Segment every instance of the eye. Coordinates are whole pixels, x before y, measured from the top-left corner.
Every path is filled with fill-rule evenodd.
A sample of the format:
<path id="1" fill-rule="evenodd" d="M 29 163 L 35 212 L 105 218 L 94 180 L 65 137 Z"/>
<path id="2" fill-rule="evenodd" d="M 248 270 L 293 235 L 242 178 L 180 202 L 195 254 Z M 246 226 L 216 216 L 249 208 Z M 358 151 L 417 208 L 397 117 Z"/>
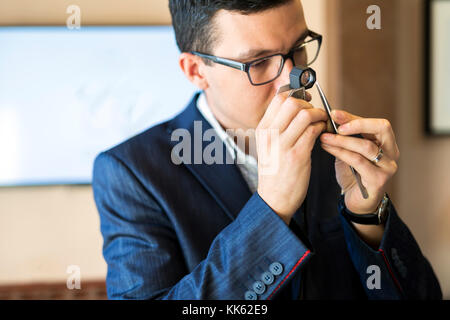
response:
<path id="1" fill-rule="evenodd" d="M 259 61 L 258 61 L 252 64 L 251 67 L 254 68 L 263 68 L 269 65 L 270 61 L 270 59 L 264 59 Z"/>

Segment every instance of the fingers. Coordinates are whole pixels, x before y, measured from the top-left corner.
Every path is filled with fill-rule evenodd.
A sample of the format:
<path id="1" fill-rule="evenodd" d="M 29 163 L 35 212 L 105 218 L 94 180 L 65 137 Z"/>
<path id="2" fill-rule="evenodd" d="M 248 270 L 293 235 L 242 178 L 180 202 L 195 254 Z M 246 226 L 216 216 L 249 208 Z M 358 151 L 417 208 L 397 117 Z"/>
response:
<path id="1" fill-rule="evenodd" d="M 321 109 L 313 108 L 311 109 L 304 109 L 299 112 L 291 122 L 288 127 L 282 135 L 285 142 L 288 146 L 294 145 L 300 137 L 311 124 L 315 123 L 319 123 L 318 126 L 323 128 L 323 130 L 319 132 L 319 135 L 326 130 L 327 113 Z M 314 138 L 317 139 L 318 135 Z"/>
<path id="2" fill-rule="evenodd" d="M 310 124 L 304 131 L 303 131 L 299 138 L 295 140 L 294 149 L 296 149 L 300 151 L 300 152 L 304 152 L 304 150 L 309 150 L 307 151 L 311 152 L 319 135 L 324 131 L 326 130 L 326 122 L 322 121 L 321 121 Z"/>
<path id="3" fill-rule="evenodd" d="M 340 125 L 356 119 L 360 119 L 362 117 L 357 116 L 343 110 L 339 110 L 335 109 L 336 110 L 332 110 L 331 114 L 335 122 Z"/>
<path id="4" fill-rule="evenodd" d="M 327 113 L 321 109 L 315 108 L 305 100 L 298 99 L 291 97 L 287 97 L 285 92 L 276 96 L 272 101 L 258 126 L 258 129 L 277 129 L 281 135 L 283 145 L 290 147 L 294 146 L 301 136 L 306 134 L 301 143 L 313 144 L 320 134 L 326 130 Z M 311 124 L 318 123 L 314 125 Z"/>
<path id="5" fill-rule="evenodd" d="M 273 120 L 281 109 L 280 105 L 283 105 L 287 99 L 289 104 L 292 103 L 291 107 L 291 111 L 295 111 L 295 109 L 302 108 L 312 108 L 312 105 L 308 103 L 313 99 L 310 93 L 306 91 L 305 94 L 305 100 L 297 99 L 293 97 L 289 97 L 289 90 L 278 94 L 273 98 L 260 122 L 258 126 L 260 128 L 265 128 L 269 127 Z M 297 108 L 294 106 L 297 105 Z"/>
<path id="6" fill-rule="evenodd" d="M 313 109 L 312 105 L 305 101 L 291 97 L 289 97 L 283 103 L 280 108 L 281 109 L 276 115 L 273 121 L 270 126 L 271 129 L 279 129 L 281 134 L 288 126 L 291 122 L 297 115 L 303 109 Z"/>
<path id="7" fill-rule="evenodd" d="M 379 145 L 383 146 L 383 151 L 390 156 L 393 160 L 398 160 L 399 156 L 399 152 L 394 133 L 391 125 L 389 121 L 385 119 L 369 119 L 361 118 L 350 121 L 339 127 L 339 134 L 346 135 L 346 136 L 356 134 L 373 134 L 379 142 Z"/>
<path id="8" fill-rule="evenodd" d="M 280 107 L 285 101 L 288 97 L 288 93 L 284 92 L 279 94 L 275 96 L 269 105 L 263 117 L 260 121 L 258 125 L 259 128 L 264 129 L 269 127 L 276 115 L 280 110 Z"/>
<path id="9" fill-rule="evenodd" d="M 372 141 L 365 139 L 344 136 L 332 134 L 323 134 L 321 137 L 321 142 L 328 145 L 340 148 L 346 149 L 355 153 L 359 153 L 360 154 L 370 161 L 377 157 L 379 150 L 379 146 Z M 388 169 L 388 162 L 383 159 L 376 165 L 383 168 Z"/>
<path id="10" fill-rule="evenodd" d="M 392 133 L 392 129 L 390 124 L 388 120 L 384 119 L 359 118 L 361 119 L 355 119 L 348 122 L 344 124 L 339 127 L 339 133 L 342 134 L 348 135 L 361 133 L 378 134 L 388 134 Z"/>
<path id="11" fill-rule="evenodd" d="M 372 140 L 376 140 L 378 145 L 382 146 L 384 153 L 389 155 L 393 160 L 398 161 L 400 153 L 396 141 L 395 134 L 389 121 L 385 119 L 375 119 L 363 118 L 342 110 L 332 110 L 332 116 L 336 123 L 341 124 L 338 130 L 341 135 L 349 136 L 350 135 L 361 134 L 366 138 Z"/>
<path id="12" fill-rule="evenodd" d="M 322 144 L 322 148 L 340 160 L 353 167 L 356 171 L 360 173 L 361 177 L 367 182 L 366 186 L 375 189 L 379 189 L 383 187 L 389 180 L 393 175 L 397 169 L 395 162 L 389 159 L 384 159 L 384 161 L 391 163 L 390 170 L 385 170 L 376 166 L 360 154 L 341 148 L 333 146 Z"/>

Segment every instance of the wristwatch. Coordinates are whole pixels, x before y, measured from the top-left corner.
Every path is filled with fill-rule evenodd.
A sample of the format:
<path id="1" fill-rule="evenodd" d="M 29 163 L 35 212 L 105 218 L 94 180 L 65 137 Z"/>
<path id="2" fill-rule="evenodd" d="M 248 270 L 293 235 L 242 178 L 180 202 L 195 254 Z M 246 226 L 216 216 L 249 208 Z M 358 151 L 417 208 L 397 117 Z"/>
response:
<path id="1" fill-rule="evenodd" d="M 354 222 L 358 224 L 369 225 L 379 225 L 384 224 L 387 219 L 388 213 L 387 209 L 390 199 L 386 192 L 384 196 L 377 209 L 374 213 L 366 214 L 356 214 L 348 210 L 345 205 L 345 196 L 346 195 L 342 194 L 339 202 L 340 202 L 341 211 L 345 218 L 346 218 L 350 221 Z"/>

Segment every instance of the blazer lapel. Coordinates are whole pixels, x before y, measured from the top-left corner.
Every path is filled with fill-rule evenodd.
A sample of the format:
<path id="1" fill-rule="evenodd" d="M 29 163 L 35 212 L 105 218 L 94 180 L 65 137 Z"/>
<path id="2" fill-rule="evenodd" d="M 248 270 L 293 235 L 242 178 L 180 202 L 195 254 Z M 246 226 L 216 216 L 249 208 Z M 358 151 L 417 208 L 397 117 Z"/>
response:
<path id="1" fill-rule="evenodd" d="M 191 140 L 191 157 L 190 161 L 183 161 L 183 163 L 192 173 L 217 202 L 222 208 L 232 221 L 235 219 L 240 211 L 252 195 L 246 182 L 235 164 L 228 164 L 225 162 L 227 150 L 223 142 L 219 142 L 224 156 L 224 164 L 219 164 L 215 163 L 211 164 L 206 164 L 203 159 L 194 159 L 195 151 L 198 155 L 199 150 L 195 150 L 196 145 L 195 140 L 202 141 L 196 146 L 201 145 L 201 153 L 203 156 L 203 150 L 213 141 L 206 141 L 202 138 L 205 131 L 212 128 L 210 125 L 197 109 L 196 102 L 200 93 L 197 93 L 184 111 L 169 123 L 168 130 L 170 134 L 177 129 L 184 129 L 189 132 Z M 171 141 L 172 148 L 180 141 Z M 217 134 L 213 139 L 220 139 Z"/>

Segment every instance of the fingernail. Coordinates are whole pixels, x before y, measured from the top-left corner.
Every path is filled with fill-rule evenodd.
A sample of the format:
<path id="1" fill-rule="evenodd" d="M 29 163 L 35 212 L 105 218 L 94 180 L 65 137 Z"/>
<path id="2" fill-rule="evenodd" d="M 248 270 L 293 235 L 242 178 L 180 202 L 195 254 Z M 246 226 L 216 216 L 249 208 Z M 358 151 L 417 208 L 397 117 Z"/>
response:
<path id="1" fill-rule="evenodd" d="M 328 141 L 330 141 L 332 138 L 333 137 L 329 134 L 322 134 L 322 136 L 321 136 L 323 140 Z"/>

